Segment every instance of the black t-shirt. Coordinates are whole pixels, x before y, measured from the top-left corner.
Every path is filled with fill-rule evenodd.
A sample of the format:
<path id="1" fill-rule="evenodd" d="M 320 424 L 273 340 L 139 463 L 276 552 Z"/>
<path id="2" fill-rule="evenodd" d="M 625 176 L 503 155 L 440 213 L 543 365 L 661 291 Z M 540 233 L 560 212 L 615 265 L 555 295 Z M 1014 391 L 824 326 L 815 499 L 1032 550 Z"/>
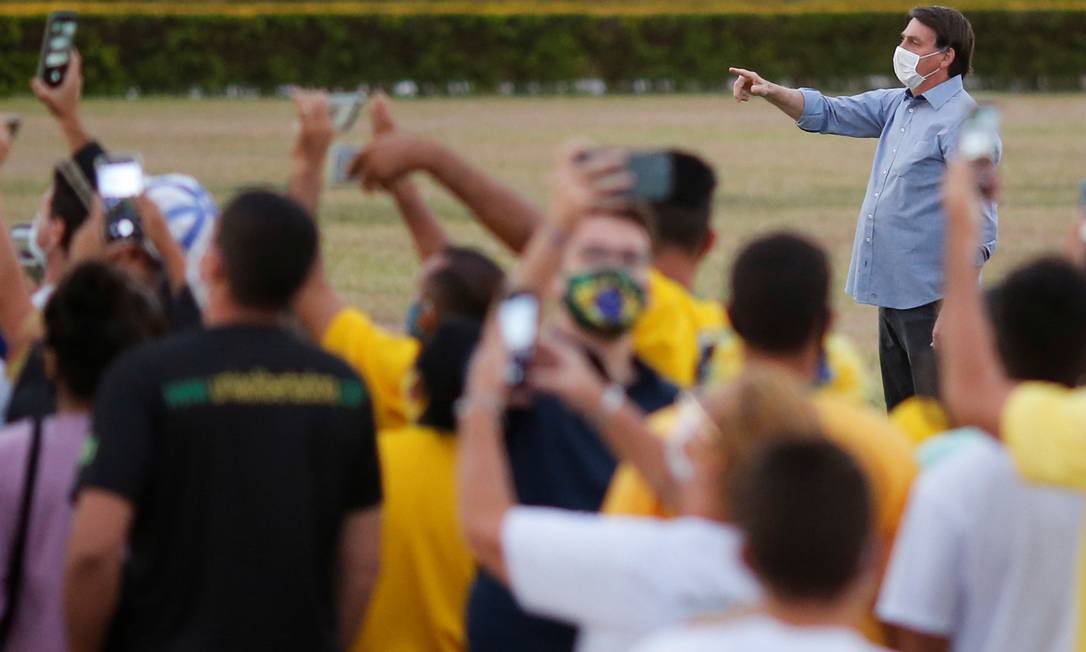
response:
<path id="1" fill-rule="evenodd" d="M 595 511 L 599 509 L 616 466 L 615 457 L 590 424 L 552 395 L 539 395 L 527 409 L 512 410 L 507 414 L 506 442 L 513 480 L 519 504 L 558 507 L 572 510 Z M 468 639 L 471 652 L 556 652 L 572 650 L 577 630 L 563 623 L 530 615 L 519 608 L 509 590 L 485 571 L 480 571 L 471 590 L 468 607 Z M 643 363 L 636 362 L 637 378 L 627 389 L 627 398 L 645 412 L 653 412 L 674 402 L 678 391 Z"/>
<path id="2" fill-rule="evenodd" d="M 334 592 L 340 530 L 345 515 L 380 504 L 381 488 L 370 399 L 362 383 L 346 364 L 280 329 L 242 326 L 190 331 L 148 344 L 124 355 L 108 373 L 99 390 L 94 413 L 95 446 L 82 475 L 82 486 L 108 490 L 128 499 L 135 509 L 119 604 L 105 646 L 110 651 L 330 651 L 339 649 Z"/>

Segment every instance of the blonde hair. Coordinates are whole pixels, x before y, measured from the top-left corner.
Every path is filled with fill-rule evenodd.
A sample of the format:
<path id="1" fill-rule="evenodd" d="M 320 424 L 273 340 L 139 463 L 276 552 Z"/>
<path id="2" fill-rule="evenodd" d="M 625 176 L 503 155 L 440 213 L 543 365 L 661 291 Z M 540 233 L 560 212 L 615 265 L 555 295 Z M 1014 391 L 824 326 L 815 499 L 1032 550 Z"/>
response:
<path id="1" fill-rule="evenodd" d="M 822 439 L 819 418 L 806 389 L 789 375 L 782 372 L 763 369 L 745 370 L 734 382 L 706 393 L 700 398 L 700 402 L 715 429 L 713 434 L 714 450 L 722 459 L 722 471 L 725 477 L 724 487 L 729 487 L 736 470 L 744 466 L 764 444 L 785 439 Z"/>

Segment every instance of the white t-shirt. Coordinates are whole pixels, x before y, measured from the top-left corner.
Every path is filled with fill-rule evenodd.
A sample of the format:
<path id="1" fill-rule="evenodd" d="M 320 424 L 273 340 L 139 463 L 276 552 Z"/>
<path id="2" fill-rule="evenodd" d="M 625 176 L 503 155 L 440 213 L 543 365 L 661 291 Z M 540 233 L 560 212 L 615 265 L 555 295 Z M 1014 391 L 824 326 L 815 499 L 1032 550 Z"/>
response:
<path id="1" fill-rule="evenodd" d="M 790 626 L 765 615 L 752 615 L 729 622 L 716 624 L 691 625 L 662 632 L 648 639 L 633 649 L 637 652 L 884 652 L 883 648 L 873 645 L 854 629 L 834 626 L 812 626 L 802 627 Z"/>
<path id="2" fill-rule="evenodd" d="M 762 590 L 740 559 L 741 536 L 734 527 L 692 516 L 669 520 L 589 514 L 549 508 L 519 507 L 509 511 L 503 523 L 503 549 L 511 590 L 521 607 L 540 616 L 561 620 L 581 627 L 580 652 L 626 651 L 651 631 L 706 613 L 719 611 L 758 600 Z"/>
<path id="3" fill-rule="evenodd" d="M 925 473 L 914 484 L 876 611 L 883 621 L 928 634 L 951 638 L 953 652 L 1050 652 L 1069 649 L 1073 641 L 1075 573 L 1083 504 L 1078 494 L 1030 485 L 1021 480 L 1004 448 L 987 437 L 964 447 Z"/>

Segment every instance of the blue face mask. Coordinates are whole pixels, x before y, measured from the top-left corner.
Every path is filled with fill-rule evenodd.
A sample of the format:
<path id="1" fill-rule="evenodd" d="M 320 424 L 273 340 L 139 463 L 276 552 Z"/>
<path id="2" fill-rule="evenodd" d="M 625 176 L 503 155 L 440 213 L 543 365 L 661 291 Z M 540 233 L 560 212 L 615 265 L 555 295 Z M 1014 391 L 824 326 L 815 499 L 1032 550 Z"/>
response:
<path id="1" fill-rule="evenodd" d="M 408 335 L 420 341 L 423 339 L 423 333 L 421 332 L 420 321 L 423 311 L 422 303 L 419 299 L 411 303 L 407 311 L 405 323 L 405 330 Z"/>

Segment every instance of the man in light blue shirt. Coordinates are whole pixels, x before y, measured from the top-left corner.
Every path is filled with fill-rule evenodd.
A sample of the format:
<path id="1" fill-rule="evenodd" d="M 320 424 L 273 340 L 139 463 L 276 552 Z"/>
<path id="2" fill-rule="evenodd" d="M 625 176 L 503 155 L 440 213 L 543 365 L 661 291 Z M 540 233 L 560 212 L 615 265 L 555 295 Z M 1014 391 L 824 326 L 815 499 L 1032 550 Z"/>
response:
<path id="1" fill-rule="evenodd" d="M 923 7 L 912 10 L 893 59 L 894 71 L 906 88 L 876 90 L 850 97 L 827 97 L 814 89 L 789 89 L 767 81 L 754 72 L 736 68 L 735 97 L 741 102 L 760 95 L 795 120 L 799 128 L 812 132 L 879 139 L 857 226 L 846 290 L 859 303 L 879 306 L 880 334 L 879 351 L 885 397 L 888 410 L 913 395 L 937 396 L 937 377 L 933 345 L 943 288 L 944 219 L 941 204 L 941 184 L 947 161 L 956 149 L 960 127 L 977 105 L 963 87 L 963 77 L 969 73 L 975 38 L 969 22 L 959 11 L 943 7 Z M 981 240 L 976 259 L 978 271 L 995 251 L 998 231 L 995 203 L 985 206 Z"/>

